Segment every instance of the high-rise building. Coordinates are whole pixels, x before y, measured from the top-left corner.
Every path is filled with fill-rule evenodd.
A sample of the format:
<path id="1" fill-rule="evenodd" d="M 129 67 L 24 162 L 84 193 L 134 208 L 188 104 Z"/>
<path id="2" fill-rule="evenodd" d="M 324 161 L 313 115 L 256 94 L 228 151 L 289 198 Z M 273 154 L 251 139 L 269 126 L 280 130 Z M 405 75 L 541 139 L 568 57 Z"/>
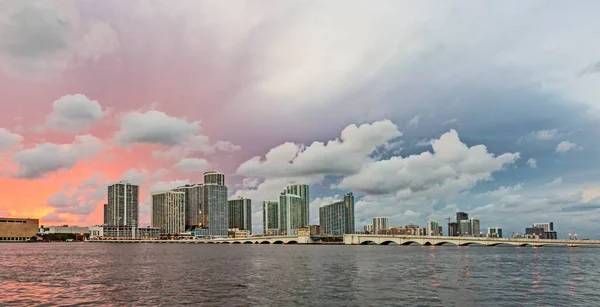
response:
<path id="1" fill-rule="evenodd" d="M 533 226 L 535 228 L 543 228 L 545 233 L 546 232 L 554 231 L 553 222 L 546 222 L 544 223 L 534 223 Z"/>
<path id="2" fill-rule="evenodd" d="M 225 175 L 222 173 L 215 170 L 211 171 L 208 171 L 204 173 L 204 183 L 207 184 L 214 184 L 224 186 L 225 184 Z"/>
<path id="3" fill-rule="evenodd" d="M 108 216 L 108 204 L 104 204 L 103 207 L 103 224 L 108 224 L 109 217 Z"/>
<path id="4" fill-rule="evenodd" d="M 460 236 L 468 236 L 472 235 L 471 228 L 471 222 L 468 220 L 461 220 L 459 224 L 458 224 Z"/>
<path id="5" fill-rule="evenodd" d="M 249 231 L 251 234 L 252 228 L 252 208 L 251 199 L 240 197 L 237 199 L 229 200 L 228 203 L 229 225 L 229 229 L 236 229 Z"/>
<path id="6" fill-rule="evenodd" d="M 196 227 L 196 235 L 214 237 L 227 237 L 228 235 L 229 224 L 228 207 L 228 194 L 226 185 L 211 184 L 203 184 L 203 199 L 199 213 L 199 218 L 201 223 L 197 229 Z"/>
<path id="7" fill-rule="evenodd" d="M 161 233 L 168 234 L 177 234 L 185 232 L 185 205 L 186 203 L 185 198 L 186 192 L 167 191 L 165 192 L 152 193 L 152 226 L 161 229 Z"/>
<path id="8" fill-rule="evenodd" d="M 280 219 L 279 210 L 279 203 L 276 201 L 263 201 L 263 235 L 275 235 L 279 234 L 279 217 Z"/>
<path id="9" fill-rule="evenodd" d="M 487 230 L 487 236 L 490 237 L 498 238 L 502 238 L 502 229 L 498 227 L 488 227 Z"/>
<path id="10" fill-rule="evenodd" d="M 354 225 L 354 198 L 351 192 L 344 196 L 344 201 L 339 201 L 319 208 L 319 217 L 321 233 L 327 235 L 336 235 L 351 234 L 355 232 Z"/>
<path id="11" fill-rule="evenodd" d="M 429 236 L 435 236 L 439 235 L 439 223 L 436 221 L 431 219 L 429 220 L 428 220 L 426 228 L 426 235 Z"/>
<path id="12" fill-rule="evenodd" d="M 460 233 L 458 225 L 456 222 L 449 222 L 448 225 L 448 236 L 459 236 Z"/>
<path id="13" fill-rule="evenodd" d="M 460 225 L 461 221 L 466 220 L 468 220 L 468 214 L 464 212 L 457 212 L 456 215 L 456 223 Z"/>
<path id="14" fill-rule="evenodd" d="M 108 186 L 108 193 L 107 216 L 106 224 L 112 226 L 132 226 L 137 227 L 139 222 L 138 220 L 139 208 L 138 210 L 139 189 L 137 185 L 133 185 L 126 181 L 121 181 L 112 185 Z"/>
<path id="15" fill-rule="evenodd" d="M 309 211 L 310 201 L 309 185 L 303 184 L 289 184 L 284 191 L 285 194 L 289 194 L 298 196 L 302 198 L 304 202 L 304 206 L 302 208 L 302 227 L 308 227 L 310 222 L 310 215 Z"/>
<path id="16" fill-rule="evenodd" d="M 303 208 L 306 206 L 304 198 L 297 195 L 289 194 L 288 195 L 285 191 L 281 193 L 279 201 L 279 216 L 280 214 L 279 224 L 280 234 L 285 235 L 293 235 L 298 228 L 303 227 L 307 227 L 309 226 L 302 223 L 305 221 L 304 210 Z"/>
<path id="17" fill-rule="evenodd" d="M 367 233 L 372 234 L 373 232 L 373 224 L 368 224 L 364 225 L 363 229 L 365 233 Z"/>
<path id="18" fill-rule="evenodd" d="M 387 217 L 373 217 L 373 233 L 378 235 L 380 230 L 385 230 L 389 229 L 389 218 Z"/>
<path id="19" fill-rule="evenodd" d="M 183 192 L 185 193 L 185 226 L 186 230 L 193 230 L 198 227 L 202 224 L 199 213 L 202 207 L 202 203 L 204 196 L 204 184 L 195 184 L 193 185 L 187 185 L 176 188 L 174 191 Z"/>
<path id="20" fill-rule="evenodd" d="M 439 236 L 443 236 L 443 230 L 442 226 L 439 226 L 438 229 L 438 234 Z"/>
<path id="21" fill-rule="evenodd" d="M 471 221 L 471 227 L 470 234 L 477 236 L 480 235 L 480 220 L 477 218 L 472 218 Z"/>

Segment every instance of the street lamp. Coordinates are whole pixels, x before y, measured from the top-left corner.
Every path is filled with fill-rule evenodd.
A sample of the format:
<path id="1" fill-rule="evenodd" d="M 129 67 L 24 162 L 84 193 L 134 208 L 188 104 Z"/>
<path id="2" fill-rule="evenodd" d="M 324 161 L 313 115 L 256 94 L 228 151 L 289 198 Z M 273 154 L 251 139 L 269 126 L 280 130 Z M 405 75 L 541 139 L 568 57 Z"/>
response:
<path id="1" fill-rule="evenodd" d="M 575 240 L 577 240 L 577 234 L 574 234 Z"/>
<path id="2" fill-rule="evenodd" d="M 572 234 L 570 233 L 567 235 L 569 236 L 569 240 L 573 239 L 572 238 Z"/>

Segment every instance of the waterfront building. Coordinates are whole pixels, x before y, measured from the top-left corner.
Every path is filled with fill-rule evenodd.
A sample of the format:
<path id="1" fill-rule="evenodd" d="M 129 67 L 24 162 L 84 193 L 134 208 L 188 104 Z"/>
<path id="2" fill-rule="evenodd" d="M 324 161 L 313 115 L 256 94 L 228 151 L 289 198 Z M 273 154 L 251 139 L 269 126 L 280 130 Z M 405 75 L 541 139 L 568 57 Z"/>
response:
<path id="1" fill-rule="evenodd" d="M 555 231 L 547 231 L 543 233 L 545 234 L 545 237 L 547 239 L 554 239 L 554 240 L 558 239 L 557 232 Z"/>
<path id="2" fill-rule="evenodd" d="M 367 233 L 372 234 L 373 232 L 373 224 L 368 224 L 364 225 L 363 229 L 365 233 Z"/>
<path id="3" fill-rule="evenodd" d="M 310 235 L 320 235 L 322 234 L 321 230 L 320 225 L 310 225 L 309 229 L 310 231 Z"/>
<path id="4" fill-rule="evenodd" d="M 533 223 L 533 227 L 536 228 L 542 228 L 544 232 L 547 232 L 554 231 L 553 222 L 546 222 L 544 223 Z"/>
<path id="5" fill-rule="evenodd" d="M 38 233 L 43 234 L 83 234 L 85 235 L 90 233 L 89 227 L 73 226 L 63 225 L 65 226 L 51 226 L 45 227 L 42 225 L 39 229 Z"/>
<path id="6" fill-rule="evenodd" d="M 487 236 L 490 237 L 498 238 L 502 238 L 502 229 L 498 227 L 488 227 L 487 230 Z"/>
<path id="7" fill-rule="evenodd" d="M 535 227 L 529 227 L 525 229 L 525 233 L 526 235 L 536 237 L 541 239 L 545 239 L 545 229 L 541 227 L 537 227 L 533 226 Z"/>
<path id="8" fill-rule="evenodd" d="M 228 200 L 229 228 L 231 229 L 235 228 L 236 229 L 243 230 L 251 232 L 252 228 L 252 208 L 251 199 L 240 197 L 238 199 Z"/>
<path id="9" fill-rule="evenodd" d="M 187 185 L 176 188 L 174 191 L 181 192 L 185 193 L 185 229 L 189 231 L 193 230 L 198 227 L 202 224 L 200 217 L 200 213 L 202 206 L 202 202 L 204 198 L 204 184 L 194 184 L 192 185 Z"/>
<path id="10" fill-rule="evenodd" d="M 459 224 L 458 223 L 459 228 L 459 232 L 460 236 L 467 236 L 472 235 L 471 228 L 471 222 L 468 220 L 461 220 Z"/>
<path id="11" fill-rule="evenodd" d="M 103 206 L 103 223 L 106 224 L 109 219 L 108 216 L 108 204 L 105 203 Z"/>
<path id="12" fill-rule="evenodd" d="M 301 208 L 302 219 L 301 222 L 302 227 L 308 227 L 310 222 L 310 215 L 309 211 L 310 201 L 309 185 L 303 184 L 290 184 L 285 188 L 284 193 L 298 196 L 302 198 L 304 204 Z"/>
<path id="13" fill-rule="evenodd" d="M 214 184 L 222 186 L 226 185 L 225 184 L 225 177 L 224 173 L 219 172 L 215 170 L 211 171 L 208 171 L 204 173 L 204 183 L 207 184 Z"/>
<path id="14" fill-rule="evenodd" d="M 468 214 L 464 212 L 457 212 L 456 215 L 456 222 L 459 226 L 462 220 L 468 220 Z"/>
<path id="15" fill-rule="evenodd" d="M 460 233 L 458 225 L 456 222 L 449 222 L 448 225 L 448 236 L 458 236 Z"/>
<path id="16" fill-rule="evenodd" d="M 389 217 L 373 217 L 373 233 L 378 235 L 380 230 L 385 230 L 389 229 Z"/>
<path id="17" fill-rule="evenodd" d="M 279 217 L 280 219 L 279 210 L 279 203 L 276 201 L 263 201 L 263 235 L 274 235 L 279 234 Z"/>
<path id="18" fill-rule="evenodd" d="M 101 225 L 89 227 L 90 239 L 100 239 L 123 238 L 144 239 L 159 238 L 161 230 L 156 227 L 144 227 L 122 226 L 116 226 Z"/>
<path id="19" fill-rule="evenodd" d="M 426 235 L 431 236 L 436 236 L 440 235 L 439 232 L 439 224 L 437 221 L 430 219 L 427 221 L 426 230 Z"/>
<path id="20" fill-rule="evenodd" d="M 106 219 L 103 224 L 113 226 L 138 226 L 139 204 L 139 187 L 126 181 L 120 181 L 108 187 L 108 199 Z"/>
<path id="21" fill-rule="evenodd" d="M 201 222 L 198 228 L 196 228 L 195 233 L 197 236 L 208 237 L 228 237 L 229 222 L 227 192 L 227 186 L 213 183 L 205 183 L 203 186 L 203 199 L 199 213 L 199 218 Z M 219 181 L 219 177 L 215 175 L 215 178 L 209 179 Z"/>
<path id="22" fill-rule="evenodd" d="M 475 236 L 479 236 L 480 234 L 480 220 L 477 218 L 472 218 L 471 221 L 471 227 L 470 234 Z"/>
<path id="23" fill-rule="evenodd" d="M 438 234 L 439 236 L 443 236 L 443 230 L 442 226 L 439 226 L 438 229 Z"/>
<path id="24" fill-rule="evenodd" d="M 164 192 L 152 193 L 152 226 L 161 229 L 161 232 L 165 234 L 179 234 L 185 232 L 185 192 L 169 191 Z"/>
<path id="25" fill-rule="evenodd" d="M 327 205 L 325 205 L 319 208 L 319 219 L 322 233 L 326 235 L 335 235 L 352 234 L 355 232 L 354 225 L 354 198 L 352 193 L 348 193 L 344 198 L 344 201 L 340 201 Z"/>
<path id="26" fill-rule="evenodd" d="M 29 241 L 31 237 L 36 236 L 39 228 L 39 219 L 13 218 L 4 217 L 0 217 L 0 241 Z"/>
<path id="27" fill-rule="evenodd" d="M 293 235 L 296 231 L 295 229 L 302 227 L 306 227 L 309 225 L 303 225 L 304 218 L 304 214 L 303 208 L 306 204 L 304 198 L 297 195 L 291 194 L 287 194 L 285 191 L 281 193 L 279 201 L 279 231 L 281 235 Z"/>

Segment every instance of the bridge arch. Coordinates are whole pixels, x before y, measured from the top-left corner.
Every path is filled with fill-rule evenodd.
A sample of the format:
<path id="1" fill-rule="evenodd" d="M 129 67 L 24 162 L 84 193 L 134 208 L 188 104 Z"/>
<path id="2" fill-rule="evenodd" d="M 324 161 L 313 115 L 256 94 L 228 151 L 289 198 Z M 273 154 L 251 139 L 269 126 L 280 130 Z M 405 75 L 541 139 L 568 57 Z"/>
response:
<path id="1" fill-rule="evenodd" d="M 264 241 L 260 242 L 260 244 L 270 244 L 270 242 L 268 241 Z"/>
<path id="2" fill-rule="evenodd" d="M 237 241 L 234 241 L 230 243 L 234 244 L 241 244 L 241 242 Z"/>
<path id="3" fill-rule="evenodd" d="M 400 244 L 403 245 L 409 245 L 413 244 L 413 243 L 421 245 L 419 244 L 421 243 L 414 241 L 407 241 Z"/>
<path id="4" fill-rule="evenodd" d="M 379 244 L 380 245 L 388 245 L 392 244 L 393 245 L 398 244 L 400 243 L 394 240 L 387 240 L 389 241 L 384 241 Z"/>
<path id="5" fill-rule="evenodd" d="M 280 240 L 276 240 L 278 241 L 273 242 L 273 244 L 283 244 L 284 242 Z"/>
<path id="6" fill-rule="evenodd" d="M 242 244 L 253 244 L 253 242 L 251 241 L 246 241 Z"/>
<path id="7" fill-rule="evenodd" d="M 427 241 L 422 245 L 426 246 L 430 246 L 433 244 L 431 242 Z"/>
<path id="8" fill-rule="evenodd" d="M 369 240 L 366 240 L 362 242 L 361 241 L 360 245 L 374 245 L 377 244 L 373 241 Z"/>
<path id="9" fill-rule="evenodd" d="M 445 242 L 438 242 L 434 244 L 434 246 L 438 246 L 449 245 L 455 246 L 457 245 L 451 242 L 447 242 L 443 241 Z"/>
<path id="10" fill-rule="evenodd" d="M 285 244 L 298 244 L 298 242 L 294 240 L 290 240 L 292 241 L 289 241 Z"/>

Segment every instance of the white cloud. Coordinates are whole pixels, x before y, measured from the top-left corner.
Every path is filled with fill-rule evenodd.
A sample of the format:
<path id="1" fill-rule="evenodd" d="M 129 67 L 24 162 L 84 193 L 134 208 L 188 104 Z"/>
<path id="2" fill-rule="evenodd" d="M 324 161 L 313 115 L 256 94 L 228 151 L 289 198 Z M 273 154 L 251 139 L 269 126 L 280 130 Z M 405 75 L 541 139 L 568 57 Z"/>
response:
<path id="1" fill-rule="evenodd" d="M 23 140 L 23 136 L 13 133 L 8 130 L 4 128 L 0 128 L 0 154 L 5 151 L 12 149 L 18 148 L 21 144 Z"/>
<path id="2" fill-rule="evenodd" d="M 53 112 L 46 117 L 46 124 L 50 127 L 59 130 L 63 130 L 75 132 L 81 132 L 87 130 L 93 125 L 101 120 L 106 114 L 98 101 L 92 100 L 82 94 L 76 94 L 72 95 L 66 95 L 53 102 Z"/>
<path id="3" fill-rule="evenodd" d="M 87 216 L 94 211 L 97 207 L 99 205 L 106 200 L 106 193 L 109 182 L 100 174 L 96 174 L 91 177 L 84 180 L 76 186 L 66 185 L 59 191 L 51 195 L 48 200 L 48 205 L 54 208 L 54 214 L 60 214 L 64 213 Z"/>
<path id="4" fill-rule="evenodd" d="M 553 140 L 562 136 L 562 133 L 558 132 L 558 130 L 556 129 L 551 129 L 547 130 L 541 130 L 534 132 L 530 134 L 537 140 L 544 141 L 549 140 Z"/>
<path id="5" fill-rule="evenodd" d="M 532 158 L 530 158 L 529 160 L 528 158 L 527 164 L 532 168 L 537 168 L 537 163 L 536 159 Z"/>
<path id="6" fill-rule="evenodd" d="M 514 186 L 500 186 L 498 189 L 490 191 L 485 192 L 477 195 L 476 197 L 501 197 L 506 196 L 517 193 L 518 191 L 522 189 L 524 183 L 520 183 Z"/>
<path id="7" fill-rule="evenodd" d="M 185 179 L 184 180 L 178 179 L 170 181 L 160 181 L 156 182 L 150 186 L 149 191 L 150 193 L 157 192 L 167 191 L 172 190 L 178 187 L 190 184 L 189 180 Z"/>
<path id="8" fill-rule="evenodd" d="M 417 115 L 410 119 L 407 125 L 409 127 L 418 127 L 420 119 L 419 115 Z"/>
<path id="9" fill-rule="evenodd" d="M 557 187 L 561 185 L 563 181 L 563 179 L 559 177 L 559 178 L 556 179 L 552 181 L 545 184 L 543 185 L 547 188 L 553 188 Z"/>
<path id="10" fill-rule="evenodd" d="M 81 61 L 86 61 L 88 60 L 97 61 L 107 54 L 111 54 L 118 49 L 119 45 L 117 34 L 109 24 L 105 22 L 95 22 L 90 28 L 88 32 L 76 43 L 75 50 L 75 56 Z"/>
<path id="11" fill-rule="evenodd" d="M 396 192 L 399 198 L 408 198 L 417 195 L 448 195 L 470 188 L 478 182 L 484 180 L 490 180 L 493 172 L 502 170 L 505 166 L 513 163 L 519 157 L 519 153 L 507 153 L 497 156 L 487 152 L 487 148 L 483 145 L 468 147 L 461 142 L 456 131 L 451 130 L 432 143 L 433 153 L 425 152 L 407 157 L 393 157 L 388 160 L 377 161 L 364 165 L 360 172 L 346 177 L 340 182 L 339 187 L 369 194 L 384 194 Z"/>
<path id="12" fill-rule="evenodd" d="M 201 153 L 211 155 L 220 152 L 231 153 L 241 150 L 240 146 L 232 144 L 231 142 L 219 140 L 214 143 L 211 142 L 209 137 L 204 135 L 196 135 L 184 141 L 182 145 L 175 146 L 165 151 L 154 151 L 152 155 L 156 158 L 160 158 L 170 160 L 178 160 L 197 153 Z"/>
<path id="13" fill-rule="evenodd" d="M 13 154 L 13 162 L 18 165 L 19 170 L 15 177 L 29 179 L 40 178 L 50 173 L 63 169 L 70 169 L 79 161 L 89 159 L 94 157 L 103 149 L 104 145 L 101 140 L 91 135 L 81 135 L 75 137 L 75 141 L 71 144 L 61 144 L 47 143 L 36 145 L 35 147 L 24 149 Z"/>
<path id="14" fill-rule="evenodd" d="M 187 120 L 170 116 L 160 111 L 151 110 L 146 112 L 133 112 L 123 115 L 121 119 L 121 126 L 115 137 L 117 142 L 122 145 L 130 145 L 138 143 L 157 144 L 168 146 L 179 145 L 196 134 L 200 128 L 200 122 L 188 122 Z"/>
<path id="15" fill-rule="evenodd" d="M 453 118 L 449 120 L 444 122 L 443 125 L 447 125 L 455 123 L 459 122 L 458 121 L 458 119 L 457 118 Z"/>
<path id="16" fill-rule="evenodd" d="M 47 226 L 48 224 L 46 223 L 63 223 L 67 221 L 66 218 L 63 217 L 59 214 L 55 212 L 52 212 L 48 214 L 40 219 L 40 223 L 45 223 Z"/>
<path id="17" fill-rule="evenodd" d="M 308 146 L 288 142 L 271 149 L 266 155 L 264 160 L 259 157 L 255 157 L 241 164 L 236 173 L 246 176 L 265 177 L 286 177 L 307 176 L 329 174 L 338 174 L 342 175 L 355 173 L 359 171 L 363 164 L 370 160 L 369 155 L 380 146 L 386 145 L 388 141 L 402 135 L 395 124 L 388 120 L 383 120 L 371 124 L 355 125 L 349 125 L 343 130 L 339 139 L 332 140 L 326 143 L 320 142 L 314 142 Z"/>
<path id="18" fill-rule="evenodd" d="M 580 150 L 584 149 L 582 148 L 584 147 L 579 146 L 575 143 L 567 141 L 562 141 L 564 142 L 559 143 L 556 148 L 555 151 L 558 153 L 565 153 L 569 151 Z"/>
<path id="19" fill-rule="evenodd" d="M 185 158 L 181 160 L 174 166 L 177 168 L 185 172 L 198 172 L 204 170 L 208 167 L 209 163 L 206 159 L 198 158 Z"/>

